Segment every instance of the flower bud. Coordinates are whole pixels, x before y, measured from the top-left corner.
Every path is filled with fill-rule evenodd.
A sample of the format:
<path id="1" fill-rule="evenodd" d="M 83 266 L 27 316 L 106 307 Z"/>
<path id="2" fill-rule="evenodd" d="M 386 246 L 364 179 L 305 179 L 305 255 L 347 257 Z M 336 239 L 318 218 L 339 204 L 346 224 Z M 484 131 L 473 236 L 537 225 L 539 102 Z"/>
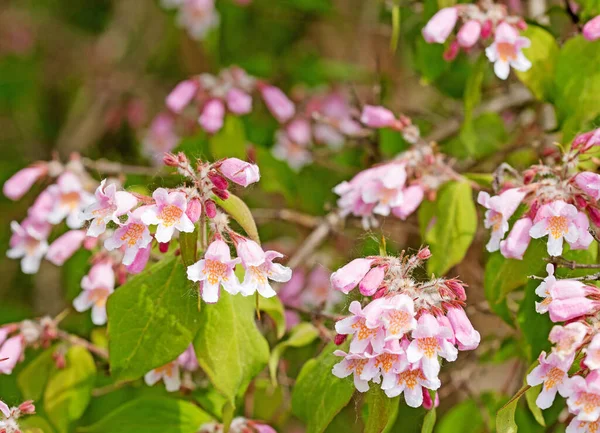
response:
<path id="1" fill-rule="evenodd" d="M 40 163 L 22 169 L 16 173 L 3 184 L 3 192 L 5 196 L 12 200 L 19 200 L 24 194 L 28 192 L 34 183 L 41 177 L 46 175 L 48 171 L 47 165 L 44 163 Z"/>
<path id="2" fill-rule="evenodd" d="M 448 309 L 446 316 L 451 325 L 455 335 L 459 350 L 473 350 L 479 346 L 480 340 L 480 333 L 474 329 L 464 310 L 460 307 L 456 308 L 452 307 Z"/>
<path id="3" fill-rule="evenodd" d="M 189 201 L 185 212 L 188 217 L 192 222 L 192 223 L 196 223 L 199 219 L 201 215 L 202 210 L 202 206 L 200 200 L 197 198 L 193 198 L 193 199 Z"/>
<path id="4" fill-rule="evenodd" d="M 66 366 L 66 359 L 64 354 L 62 350 L 58 350 L 53 353 L 52 352 L 52 357 L 55 363 L 55 364 L 58 369 L 64 369 Z"/>
<path id="5" fill-rule="evenodd" d="M 33 403 L 33 400 L 27 400 L 19 405 L 18 408 L 21 413 L 21 414 L 32 415 L 30 414 L 35 414 L 35 407 Z"/>
<path id="6" fill-rule="evenodd" d="M 214 201 L 210 199 L 209 199 L 204 202 L 204 207 L 206 215 L 211 219 L 215 217 L 217 213 L 216 205 Z"/>
<path id="7" fill-rule="evenodd" d="M 478 21 L 474 20 L 469 20 L 462 26 L 457 35 L 457 40 L 459 45 L 464 48 L 470 48 L 475 45 L 479 38 L 481 34 L 481 25 Z"/>
<path id="8" fill-rule="evenodd" d="M 261 84 L 259 87 L 262 97 L 267 107 L 271 113 L 280 123 L 284 123 L 291 119 L 295 114 L 296 111 L 294 103 L 277 87 L 269 85 Z"/>
<path id="9" fill-rule="evenodd" d="M 461 282 L 455 279 L 451 279 L 446 281 L 445 282 L 446 287 L 452 291 L 458 300 L 465 301 L 466 299 L 466 294 L 464 286 Z"/>
<path id="10" fill-rule="evenodd" d="M 493 24 L 491 20 L 486 20 L 482 25 L 480 37 L 483 39 L 486 39 L 490 37 L 492 33 L 493 28 Z"/>
<path id="11" fill-rule="evenodd" d="M 427 410 L 431 410 L 432 408 L 440 406 L 439 405 L 439 394 L 437 391 L 435 394 L 435 400 L 432 400 L 429 390 L 423 386 L 422 390 L 423 396 L 423 408 Z"/>
<path id="12" fill-rule="evenodd" d="M 62 235 L 51 244 L 46 255 L 46 259 L 58 266 L 62 266 L 65 262 L 68 259 L 80 248 L 86 235 L 84 230 L 71 230 Z"/>
<path id="13" fill-rule="evenodd" d="M 444 43 L 454 28 L 458 19 L 458 10 L 454 7 L 448 7 L 440 10 L 432 17 L 423 29 L 422 32 L 424 39 L 429 43 Z"/>
<path id="14" fill-rule="evenodd" d="M 586 23 L 583 28 L 583 35 L 586 39 L 590 41 L 594 41 L 600 38 L 600 14 L 594 18 Z"/>
<path id="15" fill-rule="evenodd" d="M 592 221 L 596 226 L 600 227 L 600 210 L 596 207 L 592 206 L 588 206 L 587 209 L 589 216 Z"/>
<path id="16" fill-rule="evenodd" d="M 237 184 L 245 187 L 252 183 L 257 182 L 260 178 L 260 172 L 258 166 L 241 160 L 237 158 L 227 158 L 219 164 L 218 169 L 227 179 Z"/>
<path id="17" fill-rule="evenodd" d="M 166 152 L 165 151 L 163 158 L 163 163 L 167 166 L 173 167 L 177 167 L 179 166 L 179 162 L 177 158 L 174 154 Z"/>
<path id="18" fill-rule="evenodd" d="M 376 266 L 371 269 L 360 282 L 359 287 L 360 292 L 365 296 L 372 296 L 379 288 L 385 276 L 385 266 Z"/>
<path id="19" fill-rule="evenodd" d="M 361 116 L 360 121 L 367 126 L 373 128 L 383 128 L 391 126 L 396 120 L 394 114 L 389 110 L 385 108 L 380 106 L 376 106 L 366 105 L 363 109 Z"/>
<path id="20" fill-rule="evenodd" d="M 592 172 L 582 172 L 577 174 L 574 180 L 575 184 L 584 192 L 597 201 L 600 197 L 600 175 Z M 586 207 L 584 205 L 581 209 Z"/>
<path id="21" fill-rule="evenodd" d="M 179 83 L 171 92 L 166 99 L 166 104 L 168 108 L 172 111 L 176 113 L 180 113 L 183 109 L 187 105 L 191 102 L 195 95 L 198 89 L 198 83 L 193 80 L 186 80 Z"/>
<path id="22" fill-rule="evenodd" d="M 159 245 L 159 251 L 162 253 L 167 253 L 169 248 L 169 242 L 160 242 Z"/>
<path id="23" fill-rule="evenodd" d="M 507 258 L 511 258 L 521 260 L 530 242 L 531 238 L 529 232 L 533 224 L 532 220 L 529 218 L 522 218 L 515 222 L 511 231 L 506 239 L 500 242 L 500 250 L 503 256 Z"/>
<path id="24" fill-rule="evenodd" d="M 212 134 L 218 132 L 223 127 L 225 112 L 225 107 L 223 103 L 220 99 L 210 99 L 204 106 L 198 121 L 202 128 L 207 132 Z"/>
<path id="25" fill-rule="evenodd" d="M 431 252 L 429 248 L 430 247 L 424 247 L 418 251 L 417 256 L 420 260 L 428 260 L 431 256 Z"/>
<path id="26" fill-rule="evenodd" d="M 331 274 L 330 280 L 333 289 L 341 291 L 346 294 L 357 286 L 359 283 L 366 275 L 369 271 L 374 260 L 373 259 L 359 258 L 353 260 L 335 272 Z"/>
<path id="27" fill-rule="evenodd" d="M 449 62 L 454 60 L 457 56 L 460 50 L 460 46 L 458 42 L 456 40 L 451 42 L 449 46 L 443 54 L 443 57 L 445 61 Z"/>
<path id="28" fill-rule="evenodd" d="M 210 180 L 217 189 L 223 190 L 227 190 L 229 186 L 228 182 L 224 177 L 213 171 L 208 172 L 208 176 Z"/>
<path id="29" fill-rule="evenodd" d="M 241 90 L 236 88 L 231 88 L 228 92 L 226 96 L 226 100 L 228 109 L 233 113 L 239 115 L 243 115 L 251 112 L 252 108 L 252 97 L 245 92 Z"/>
<path id="30" fill-rule="evenodd" d="M 224 200 L 228 199 L 229 195 L 229 193 L 228 191 L 215 188 L 212 188 L 211 191 L 218 197 L 223 200 Z"/>
<path id="31" fill-rule="evenodd" d="M 339 346 L 345 342 L 348 336 L 347 334 L 336 334 L 335 338 L 334 339 L 334 343 Z"/>

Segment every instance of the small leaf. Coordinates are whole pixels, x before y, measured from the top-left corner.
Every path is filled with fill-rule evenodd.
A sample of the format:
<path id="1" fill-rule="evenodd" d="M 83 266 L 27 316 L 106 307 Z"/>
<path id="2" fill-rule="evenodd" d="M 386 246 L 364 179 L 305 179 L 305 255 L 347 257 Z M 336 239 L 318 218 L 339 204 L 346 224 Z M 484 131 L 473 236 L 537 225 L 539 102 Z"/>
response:
<path id="1" fill-rule="evenodd" d="M 531 388 L 525 393 L 527 404 L 536 421 L 542 426 L 546 426 L 542 410 L 537 406 L 536 401 L 537 398 L 542 389 L 542 384 Z"/>
<path id="2" fill-rule="evenodd" d="M 216 197 L 214 198 L 217 204 L 237 222 L 244 230 L 249 237 L 256 242 L 260 243 L 257 227 L 251 212 L 247 205 L 238 197 L 230 193 L 226 201 Z"/>
<path id="3" fill-rule="evenodd" d="M 435 426 L 436 418 L 436 410 L 437 409 L 433 408 L 432 409 L 428 411 L 424 419 L 422 428 L 421 433 L 432 433 Z"/>
<path id="4" fill-rule="evenodd" d="M 365 426 L 364 433 L 381 433 L 393 425 L 397 416 L 401 397 L 389 398 L 379 386 L 374 386 L 367 392 L 365 401 L 367 408 L 367 416 L 365 422 Z"/>
<path id="5" fill-rule="evenodd" d="M 519 400 L 522 395 L 525 394 L 530 387 L 526 385 L 517 392 L 498 412 L 496 418 L 496 425 L 497 433 L 515 433 L 518 431 L 518 427 L 514 419 L 517 406 Z"/>
<path id="6" fill-rule="evenodd" d="M 209 415 L 190 402 L 168 398 L 156 398 L 144 397 L 129 402 L 109 414 L 95 424 L 78 429 L 82 433 L 195 433 L 202 424 L 212 421 Z"/>
<path id="7" fill-rule="evenodd" d="M 281 339 L 285 333 L 286 329 L 286 325 L 285 312 L 283 304 L 278 296 L 274 296 L 270 298 L 261 298 L 260 303 L 260 311 L 264 312 L 272 319 L 275 324 L 277 338 Z"/>
<path id="8" fill-rule="evenodd" d="M 53 356 L 55 347 L 51 347 L 40 354 L 32 361 L 27 364 L 25 368 L 17 375 L 17 383 L 24 399 L 29 400 L 39 400 L 41 398 L 49 377 L 56 369 L 56 365 Z"/>
<path id="9" fill-rule="evenodd" d="M 301 370 L 292 393 L 292 412 L 307 424 L 306 433 L 323 433 L 333 419 L 349 402 L 355 390 L 353 382 L 351 378 L 340 379 L 332 374 L 332 367 L 342 359 L 332 354 L 337 347 L 332 342 L 326 346 L 318 357 L 308 361 Z M 339 349 L 347 350 L 348 342 Z M 314 396 L 322 396 L 317 398 Z"/>
<path id="10" fill-rule="evenodd" d="M 300 347 L 308 345 L 319 336 L 319 331 L 310 323 L 300 323 L 291 330 L 289 338 L 287 340 L 280 343 L 272 350 L 269 362 L 269 367 L 271 378 L 273 385 L 277 385 L 277 369 L 280 358 L 288 347 Z"/>
<path id="11" fill-rule="evenodd" d="M 179 242 L 181 251 L 181 255 L 184 266 L 188 267 L 193 264 L 197 261 L 198 234 L 198 227 L 191 233 L 181 232 L 179 234 Z"/>

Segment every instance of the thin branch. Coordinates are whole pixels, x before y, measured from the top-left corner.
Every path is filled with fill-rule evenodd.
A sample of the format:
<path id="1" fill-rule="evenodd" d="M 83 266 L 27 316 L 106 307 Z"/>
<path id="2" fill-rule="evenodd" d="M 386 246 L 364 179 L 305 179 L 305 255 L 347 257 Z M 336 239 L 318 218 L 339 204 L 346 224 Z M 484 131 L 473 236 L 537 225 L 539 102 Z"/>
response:
<path id="1" fill-rule="evenodd" d="M 571 269 L 571 270 L 578 269 L 600 269 L 600 264 L 585 264 L 579 263 L 565 259 L 562 257 L 551 257 L 544 260 L 554 264 L 559 267 Z"/>
<path id="2" fill-rule="evenodd" d="M 88 158 L 83 158 L 82 162 L 85 167 L 90 170 L 94 170 L 103 174 L 111 174 L 115 175 L 120 174 L 132 174 L 152 176 L 158 175 L 164 172 L 164 167 L 151 167 L 128 165 L 103 159 L 97 160 L 92 160 Z"/>
<path id="3" fill-rule="evenodd" d="M 255 220 L 281 220 L 309 228 L 314 228 L 318 226 L 321 221 L 321 218 L 288 209 L 268 209 L 256 208 L 251 210 Z"/>
<path id="4" fill-rule="evenodd" d="M 72 344 L 81 346 L 103 359 L 108 360 L 108 352 L 107 350 L 94 345 L 90 342 L 80 337 L 66 332 L 62 330 L 57 330 L 57 335 L 59 338 Z"/>

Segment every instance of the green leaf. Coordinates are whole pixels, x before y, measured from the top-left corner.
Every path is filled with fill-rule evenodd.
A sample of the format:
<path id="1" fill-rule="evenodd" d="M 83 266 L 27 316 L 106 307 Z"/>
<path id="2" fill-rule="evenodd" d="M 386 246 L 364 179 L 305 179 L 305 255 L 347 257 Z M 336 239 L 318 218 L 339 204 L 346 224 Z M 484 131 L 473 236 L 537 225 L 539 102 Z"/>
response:
<path id="1" fill-rule="evenodd" d="M 277 385 L 277 369 L 280 358 L 288 347 L 300 347 L 308 345 L 319 336 L 319 332 L 316 327 L 310 323 L 300 323 L 291 330 L 289 338 L 287 340 L 280 343 L 272 350 L 269 362 L 269 366 L 270 374 L 273 385 Z"/>
<path id="2" fill-rule="evenodd" d="M 286 323 L 284 307 L 279 297 L 278 296 L 274 296 L 270 298 L 261 298 L 259 308 L 260 306 L 260 311 L 264 312 L 274 321 L 275 325 L 277 338 L 281 339 L 285 333 L 286 329 Z"/>
<path id="3" fill-rule="evenodd" d="M 243 160 L 246 159 L 246 136 L 243 121 L 238 117 L 231 115 L 227 115 L 224 122 L 223 128 L 209 139 L 209 146 L 212 154 L 215 160 L 231 157 L 235 157 Z"/>
<path id="4" fill-rule="evenodd" d="M 23 433 L 54 433 L 54 430 L 48 421 L 44 418 L 38 415 L 34 415 L 25 417 L 18 421 L 20 426 L 21 426 Z"/>
<path id="5" fill-rule="evenodd" d="M 239 224 L 250 238 L 256 242 L 260 243 L 257 227 L 251 212 L 245 202 L 238 197 L 230 193 L 226 201 L 215 196 L 214 198 L 217 204 Z"/>
<path id="6" fill-rule="evenodd" d="M 525 395 L 528 406 L 536 421 L 542 426 L 546 426 L 542 410 L 537 406 L 536 401 L 537 398 L 542 389 L 542 383 L 540 385 L 533 387 L 526 391 Z"/>
<path id="7" fill-rule="evenodd" d="M 464 119 L 460 134 L 460 138 L 463 143 L 468 155 L 473 155 L 477 152 L 478 140 L 473 120 L 473 116 L 474 110 L 481 101 L 482 86 L 485 72 L 488 66 L 488 62 L 484 55 L 480 55 L 473 68 L 468 78 L 464 94 Z"/>
<path id="8" fill-rule="evenodd" d="M 433 256 L 428 260 L 428 272 L 438 275 L 443 275 L 453 266 L 460 262 L 464 257 L 473 239 L 477 225 L 477 216 L 472 197 L 472 190 L 469 183 L 452 181 L 445 184 L 439 191 L 435 202 L 426 202 L 421 205 L 419 211 L 419 222 L 424 242 L 429 244 Z"/>
<path id="9" fill-rule="evenodd" d="M 335 344 L 331 343 L 326 346 L 318 357 L 308 361 L 301 370 L 292 393 L 292 412 L 307 424 L 306 433 L 320 433 L 324 431 L 334 418 L 348 403 L 354 393 L 354 385 L 351 378 L 340 379 L 332 374 L 332 367 L 342 359 L 332 354 L 338 348 Z M 348 343 L 338 349 L 347 350 Z"/>
<path id="10" fill-rule="evenodd" d="M 515 433 L 518 431 L 518 427 L 514 419 L 517 406 L 519 400 L 522 395 L 525 394 L 530 387 L 528 386 L 523 386 L 498 412 L 496 418 L 496 427 L 497 433 Z"/>
<path id="11" fill-rule="evenodd" d="M 554 324 L 551 321 L 548 314 L 539 314 L 535 309 L 535 302 L 541 299 L 535 294 L 535 290 L 540 283 L 540 280 L 530 280 L 525 286 L 525 296 L 519 307 L 517 319 L 521 332 L 526 343 L 524 348 L 530 362 L 535 361 L 538 357 L 542 350 L 549 351 L 551 345 L 548 339 L 548 335 Z"/>
<path id="12" fill-rule="evenodd" d="M 91 398 L 91 393 L 96 377 L 96 368 L 93 357 L 85 348 L 78 346 L 73 346 L 66 352 L 66 367 L 61 370 L 56 370 L 49 378 L 44 395 L 44 409 L 49 419 L 60 433 L 68 432 L 72 422 L 78 420 L 83 414 Z"/>
<path id="13" fill-rule="evenodd" d="M 56 364 L 53 358 L 55 347 L 51 347 L 40 354 L 32 361 L 28 363 L 24 369 L 17 375 L 17 383 L 24 399 L 29 400 L 39 400 L 41 398 L 49 377 L 56 369 Z"/>
<path id="14" fill-rule="evenodd" d="M 365 401 L 367 408 L 367 415 L 365 422 L 364 433 L 381 433 L 385 431 L 393 425 L 396 419 L 400 402 L 400 397 L 389 398 L 379 386 L 372 386 L 366 395 Z"/>
<path id="15" fill-rule="evenodd" d="M 186 349 L 193 339 L 200 325 L 199 314 L 197 307 L 197 288 L 187 280 L 185 267 L 177 257 L 171 256 L 165 258 L 142 273 L 135 276 L 117 290 L 108 300 L 108 326 L 110 365 L 113 376 L 118 380 L 137 379 L 149 371 L 172 361 Z"/>
<path id="16" fill-rule="evenodd" d="M 517 76 L 532 92 L 538 99 L 546 101 L 552 101 L 554 96 L 554 74 L 556 62 L 559 52 L 559 48 L 555 38 L 553 35 L 541 27 L 533 25 L 528 25 L 527 29 L 522 32 L 521 35 L 530 39 L 531 43 L 531 47 L 523 49 L 523 53 L 532 62 L 532 67 L 526 71 L 520 71 L 514 70 Z"/>
<path id="17" fill-rule="evenodd" d="M 199 231 L 197 226 L 196 228 L 192 233 L 180 232 L 179 235 L 179 242 L 181 251 L 181 255 L 184 266 L 188 267 L 193 264 L 197 261 L 198 233 Z"/>
<path id="18" fill-rule="evenodd" d="M 269 348 L 267 342 L 257 328 L 254 319 L 254 297 L 233 296 L 222 291 L 219 301 L 202 309 L 199 331 L 194 341 L 194 346 L 199 363 L 217 390 L 227 397 L 229 404 L 235 406 L 235 397 L 244 393 L 249 383 L 267 364 L 269 357 Z"/>
<path id="19" fill-rule="evenodd" d="M 454 406 L 446 412 L 439 422 L 436 429 L 436 433 L 454 433 L 458 432 L 463 433 L 478 433 L 484 430 L 484 421 L 480 409 L 475 401 L 469 398 Z"/>
<path id="20" fill-rule="evenodd" d="M 505 127 L 505 122 L 497 113 L 487 112 L 473 119 L 470 127 L 475 137 L 476 145 L 470 149 L 466 147 L 465 142 L 462 135 L 453 138 L 445 142 L 442 147 L 443 151 L 448 154 L 461 159 L 471 158 L 480 159 L 493 154 L 506 145 L 508 138 L 508 134 Z M 491 178 L 491 174 L 487 175 Z"/>
<path id="21" fill-rule="evenodd" d="M 392 5 L 392 34 L 390 42 L 390 51 L 395 52 L 397 48 L 400 35 L 401 14 L 401 10 L 399 5 Z"/>
<path id="22" fill-rule="evenodd" d="M 436 410 L 437 409 L 433 408 L 432 409 L 428 411 L 424 419 L 423 424 L 421 431 L 421 433 L 432 433 L 435 425 L 436 419 Z"/>
<path id="23" fill-rule="evenodd" d="M 209 415 L 190 402 L 168 398 L 154 398 L 144 397 L 127 403 L 109 414 L 95 424 L 78 429 L 82 433 L 195 433 L 202 424 L 212 421 Z"/>

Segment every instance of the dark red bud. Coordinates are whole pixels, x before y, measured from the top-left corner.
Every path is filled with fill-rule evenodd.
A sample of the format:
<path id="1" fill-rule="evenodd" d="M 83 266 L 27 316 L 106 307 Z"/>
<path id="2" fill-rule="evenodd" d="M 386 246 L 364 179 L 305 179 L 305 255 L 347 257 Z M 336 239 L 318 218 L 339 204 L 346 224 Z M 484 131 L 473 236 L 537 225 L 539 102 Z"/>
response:
<path id="1" fill-rule="evenodd" d="M 482 39 L 485 39 L 491 36 L 493 27 L 491 20 L 488 20 L 484 22 L 482 26 L 480 35 Z"/>
<path id="2" fill-rule="evenodd" d="M 208 175 L 209 178 L 215 187 L 216 188 L 220 190 L 227 190 L 229 185 L 228 181 L 222 176 L 219 174 L 215 172 L 211 171 Z"/>
<path id="3" fill-rule="evenodd" d="M 449 62 L 455 59 L 459 53 L 460 50 L 460 46 L 456 40 L 451 42 L 449 46 L 443 54 L 443 57 L 445 61 Z"/>
<path id="4" fill-rule="evenodd" d="M 464 301 L 466 300 L 466 294 L 464 286 L 460 281 L 456 280 L 452 279 L 454 280 L 447 280 L 445 283 L 446 287 L 451 290 L 454 294 L 459 300 Z"/>
<path id="5" fill-rule="evenodd" d="M 168 242 L 164 243 L 159 243 L 159 250 L 161 253 L 165 253 L 168 252 L 169 246 L 170 243 Z"/>
<path id="6" fill-rule="evenodd" d="M 334 339 L 334 343 L 339 346 L 340 345 L 344 343 L 348 336 L 347 334 L 336 334 L 335 338 Z"/>
<path id="7" fill-rule="evenodd" d="M 204 202 L 204 207 L 206 215 L 211 219 L 215 217 L 217 212 L 216 205 L 214 201 L 209 199 Z"/>
<path id="8" fill-rule="evenodd" d="M 387 288 L 387 287 L 383 287 L 379 289 L 372 295 L 372 300 L 377 299 L 382 297 L 386 294 Z"/>
<path id="9" fill-rule="evenodd" d="M 587 209 L 589 216 L 592 221 L 596 226 L 600 227 L 600 211 L 597 207 L 588 206 Z"/>
<path id="10" fill-rule="evenodd" d="M 229 196 L 229 195 L 228 191 L 215 188 L 212 188 L 212 191 L 215 195 L 223 200 L 226 200 Z"/>
<path id="11" fill-rule="evenodd" d="M 577 206 L 580 211 L 584 210 L 588 205 L 588 204 L 584 197 L 580 195 L 576 195 L 575 198 L 575 202 Z"/>

